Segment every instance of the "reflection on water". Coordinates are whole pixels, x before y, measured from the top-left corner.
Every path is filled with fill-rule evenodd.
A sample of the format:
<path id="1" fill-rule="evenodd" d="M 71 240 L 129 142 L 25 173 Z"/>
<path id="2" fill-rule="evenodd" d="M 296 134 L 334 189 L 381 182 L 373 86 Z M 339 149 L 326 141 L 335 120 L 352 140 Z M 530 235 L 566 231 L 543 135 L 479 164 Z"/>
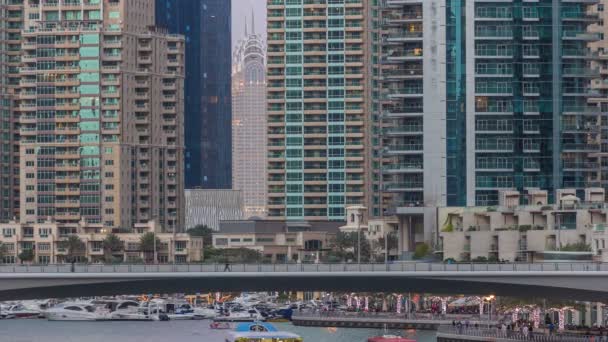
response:
<path id="1" fill-rule="evenodd" d="M 210 330 L 208 321 L 139 322 L 50 322 L 43 320 L 0 320 L 0 342 L 138 342 L 142 341 L 151 342 L 166 342 L 170 341 L 189 342 L 225 342 L 225 331 Z M 287 324 L 275 324 L 279 329 L 293 332 L 302 336 L 305 342 L 365 342 L 369 337 L 382 334 L 383 330 L 365 329 L 298 327 Z M 389 331 L 422 342 L 436 342 L 435 332 L 408 330 L 406 331 Z"/>

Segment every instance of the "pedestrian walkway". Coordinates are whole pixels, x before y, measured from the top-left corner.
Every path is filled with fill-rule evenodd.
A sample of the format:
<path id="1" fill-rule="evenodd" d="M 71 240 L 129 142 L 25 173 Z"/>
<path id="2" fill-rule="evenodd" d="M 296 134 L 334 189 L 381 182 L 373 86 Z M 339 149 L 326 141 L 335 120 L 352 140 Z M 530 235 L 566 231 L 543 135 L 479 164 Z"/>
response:
<path id="1" fill-rule="evenodd" d="M 490 340 L 497 341 L 501 340 L 506 341 L 522 341 L 545 342 L 608 342 L 608 336 L 593 336 L 570 334 L 550 334 L 540 333 L 527 333 L 508 331 L 504 331 L 494 328 L 476 328 L 460 326 L 441 326 L 438 330 L 437 341 L 451 341 L 456 340 L 471 341 L 485 341 Z"/>

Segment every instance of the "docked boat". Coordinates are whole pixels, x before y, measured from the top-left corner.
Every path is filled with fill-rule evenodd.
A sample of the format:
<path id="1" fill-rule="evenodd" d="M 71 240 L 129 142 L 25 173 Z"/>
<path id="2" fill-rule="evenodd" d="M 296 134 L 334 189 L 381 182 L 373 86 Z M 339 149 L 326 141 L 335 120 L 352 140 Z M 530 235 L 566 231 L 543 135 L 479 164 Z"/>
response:
<path id="1" fill-rule="evenodd" d="M 415 340 L 404 338 L 400 336 L 394 335 L 382 335 L 384 336 L 379 336 L 370 338 L 369 337 L 368 342 L 416 342 Z"/>
<path id="2" fill-rule="evenodd" d="M 103 316 L 99 313 L 93 305 L 81 304 L 67 304 L 60 306 L 56 307 L 46 310 L 45 314 L 49 321 L 91 321 L 104 320 Z"/>
<path id="3" fill-rule="evenodd" d="M 144 307 L 137 302 L 128 300 L 124 301 L 118 301 L 111 300 L 107 301 L 96 301 L 104 306 L 105 316 L 106 320 L 121 321 L 150 321 L 155 320 L 155 315 L 151 311 L 153 307 Z"/>
<path id="4" fill-rule="evenodd" d="M 218 315 L 213 321 L 220 322 L 256 322 L 266 320 L 259 311 L 254 308 L 253 308 L 243 310 L 239 309 L 234 309 L 223 314 Z"/>
<path id="5" fill-rule="evenodd" d="M 26 306 L 22 304 L 17 304 L 9 306 L 7 310 L 2 310 L 2 313 L 6 315 L 6 318 L 38 318 L 41 314 L 41 310 L 36 308 Z"/>
<path id="6" fill-rule="evenodd" d="M 181 303 L 169 300 L 159 299 L 152 299 L 149 305 L 156 305 L 161 315 L 165 315 L 168 320 L 199 320 L 207 318 L 206 316 L 200 315 L 191 307 L 191 305 L 185 302 L 181 302 Z"/>
<path id="7" fill-rule="evenodd" d="M 271 341 L 294 342 L 301 342 L 304 340 L 300 336 L 292 333 L 279 331 L 273 325 L 266 323 L 252 322 L 254 323 L 242 323 L 237 326 L 234 332 L 229 333 L 229 337 L 225 340 L 228 342 L 258 342 Z"/>
<path id="8" fill-rule="evenodd" d="M 233 328 L 231 323 L 227 322 L 215 322 L 211 322 L 209 326 L 211 328 L 209 329 L 220 330 L 224 330 L 231 329 Z"/>
<path id="9" fill-rule="evenodd" d="M 216 318 L 218 314 L 216 310 L 212 308 L 202 307 L 194 307 L 193 309 L 193 313 L 198 316 L 203 318 L 204 319 L 212 319 Z"/>

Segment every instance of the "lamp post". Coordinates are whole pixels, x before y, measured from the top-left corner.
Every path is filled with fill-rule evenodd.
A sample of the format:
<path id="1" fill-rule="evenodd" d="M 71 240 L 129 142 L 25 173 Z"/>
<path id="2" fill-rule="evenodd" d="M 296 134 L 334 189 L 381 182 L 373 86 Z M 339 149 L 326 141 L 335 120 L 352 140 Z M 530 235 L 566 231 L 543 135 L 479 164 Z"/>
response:
<path id="1" fill-rule="evenodd" d="M 491 322 L 492 300 L 493 301 L 495 297 L 494 295 L 489 295 L 491 296 L 485 297 L 483 299 L 484 301 L 488 300 L 488 318 L 487 322 L 488 328 L 490 328 Z"/>
<path id="2" fill-rule="evenodd" d="M 358 241 L 357 258 L 358 264 L 361 264 L 361 222 L 363 214 L 360 212 L 356 213 L 358 220 L 357 224 L 358 228 L 357 230 L 358 234 Z"/>

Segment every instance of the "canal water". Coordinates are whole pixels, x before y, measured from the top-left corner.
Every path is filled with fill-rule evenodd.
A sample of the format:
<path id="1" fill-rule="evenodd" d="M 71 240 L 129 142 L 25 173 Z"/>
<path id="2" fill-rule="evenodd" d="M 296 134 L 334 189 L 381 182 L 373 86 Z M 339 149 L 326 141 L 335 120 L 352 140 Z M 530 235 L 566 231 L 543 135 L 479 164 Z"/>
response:
<path id="1" fill-rule="evenodd" d="M 225 342 L 225 331 L 208 329 L 209 321 L 140 322 L 51 322 L 44 320 L 0 320 L 0 342 L 153 342 Z M 382 330 L 364 329 L 330 328 L 296 327 L 290 324 L 274 324 L 281 330 L 293 332 L 303 337 L 305 342 L 366 342 L 369 337 L 382 334 Z M 436 342 L 435 332 L 407 330 L 409 331 L 392 331 L 421 342 Z"/>

